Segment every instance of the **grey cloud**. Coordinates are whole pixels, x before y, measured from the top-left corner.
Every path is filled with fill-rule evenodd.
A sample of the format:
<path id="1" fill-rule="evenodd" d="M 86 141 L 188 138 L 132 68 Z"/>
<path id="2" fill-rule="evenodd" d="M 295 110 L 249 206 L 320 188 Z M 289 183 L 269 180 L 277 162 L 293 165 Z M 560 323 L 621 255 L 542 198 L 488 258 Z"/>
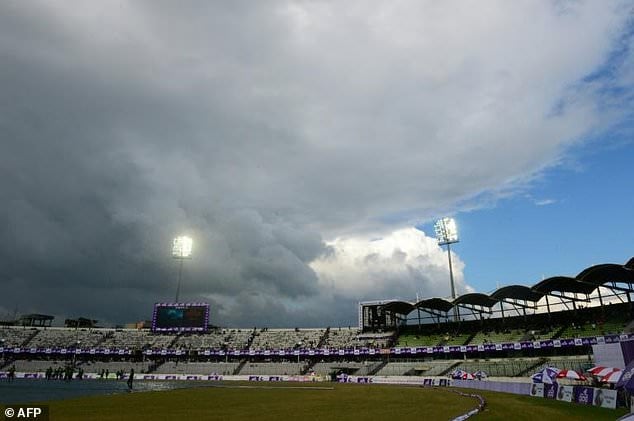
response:
<path id="1" fill-rule="evenodd" d="M 613 42 L 613 33 L 624 26 L 623 3 L 573 5 L 566 12 L 543 4 L 512 6 L 501 1 L 476 11 L 411 6 L 388 8 L 384 5 L 279 2 L 215 3 L 130 2 L 77 4 L 8 2 L 0 5 L 0 147 L 0 290 L 0 306 L 60 314 L 90 313 L 112 323 L 147 317 L 153 301 L 173 297 L 177 265 L 168 256 L 172 236 L 185 230 L 196 239 L 194 258 L 185 264 L 183 292 L 188 299 L 213 298 L 220 322 L 248 324 L 266 318 L 279 324 L 333 322 L 355 319 L 354 298 L 325 286 L 323 276 L 310 264 L 337 253 L 325 240 L 374 232 L 387 233 L 488 192 L 507 189 L 557 160 L 563 149 L 597 125 L 610 123 L 613 114 L 595 110 L 597 82 L 591 88 L 577 82 L 603 62 Z M 410 295 L 413 279 L 434 294 L 447 273 L 430 265 L 425 271 L 399 268 L 381 273 L 376 292 Z M 407 257 L 395 249 L 389 260 L 401 264 Z M 563 98 L 565 105 L 556 115 L 549 112 Z M 621 83 L 631 87 L 631 77 L 621 74 Z M 240 303 L 253 309 L 248 317 L 242 313 Z"/>

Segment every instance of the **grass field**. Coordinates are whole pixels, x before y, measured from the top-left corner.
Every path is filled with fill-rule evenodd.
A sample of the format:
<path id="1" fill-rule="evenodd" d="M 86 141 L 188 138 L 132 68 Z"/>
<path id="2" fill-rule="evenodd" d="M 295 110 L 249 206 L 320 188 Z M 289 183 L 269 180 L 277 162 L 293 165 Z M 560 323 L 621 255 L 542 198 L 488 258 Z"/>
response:
<path id="1" fill-rule="evenodd" d="M 466 412 L 478 404 L 473 398 L 463 397 L 444 389 L 400 386 L 337 384 L 326 383 L 314 384 L 281 383 L 275 384 L 224 384 L 218 384 L 226 387 L 205 387 L 167 391 L 124 394 L 50 402 L 50 420 L 253 420 L 285 420 L 289 419 L 320 420 L 344 419 L 349 420 L 447 420 Z M 473 390 L 487 399 L 487 410 L 473 419 L 495 420 L 613 420 L 624 414 L 625 410 L 613 410 L 584 406 L 532 397 Z M 311 389 L 316 386 L 326 389 Z"/>

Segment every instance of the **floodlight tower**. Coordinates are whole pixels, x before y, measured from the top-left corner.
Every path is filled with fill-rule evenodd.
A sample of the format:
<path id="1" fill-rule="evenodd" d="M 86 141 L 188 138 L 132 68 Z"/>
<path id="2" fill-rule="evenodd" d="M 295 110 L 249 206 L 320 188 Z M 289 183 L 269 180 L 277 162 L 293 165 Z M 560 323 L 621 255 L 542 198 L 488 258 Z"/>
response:
<path id="1" fill-rule="evenodd" d="M 182 273 L 183 264 L 183 260 L 191 258 L 192 248 L 193 242 L 191 238 L 186 236 L 179 236 L 173 240 L 172 257 L 179 260 L 179 264 L 178 281 L 176 293 L 175 302 L 178 303 L 179 301 Z"/>
<path id="2" fill-rule="evenodd" d="M 437 221 L 434 227 L 439 246 L 447 245 L 447 249 L 449 266 L 450 280 L 452 299 L 457 299 L 456 294 L 453 275 L 451 253 L 450 245 L 459 242 L 457 227 L 454 219 L 452 218 L 444 217 Z M 457 315 L 454 308 L 454 318 L 457 319 Z"/>

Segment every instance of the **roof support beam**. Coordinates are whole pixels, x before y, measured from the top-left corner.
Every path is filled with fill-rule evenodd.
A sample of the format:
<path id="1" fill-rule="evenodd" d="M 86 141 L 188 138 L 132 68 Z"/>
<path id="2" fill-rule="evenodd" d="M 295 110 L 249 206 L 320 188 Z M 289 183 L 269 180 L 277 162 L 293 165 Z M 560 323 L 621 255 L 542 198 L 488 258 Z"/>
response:
<path id="1" fill-rule="evenodd" d="M 440 312 L 438 312 L 433 309 L 424 308 L 416 307 L 422 311 L 437 317 L 439 318 L 442 317 L 444 318 L 447 317 L 447 313 L 443 314 Z"/>
<path id="2" fill-rule="evenodd" d="M 576 297 L 570 297 L 563 294 L 564 293 L 559 294 L 555 294 L 552 292 L 551 292 L 547 294 L 549 295 L 558 298 L 559 298 L 563 301 L 564 300 L 568 300 L 571 302 L 586 302 L 586 303 L 590 300 L 584 299 L 580 299 Z"/>
<path id="3" fill-rule="evenodd" d="M 535 310 L 537 309 L 536 305 L 531 306 L 529 305 L 516 302 L 509 299 L 503 299 L 499 301 L 519 307 L 526 308 Z"/>
<path id="4" fill-rule="evenodd" d="M 617 281 L 616 283 L 615 281 L 606 282 L 603 284 L 599 284 L 591 283 L 583 281 L 578 281 L 578 282 L 586 285 L 590 285 L 595 286 L 598 288 L 602 286 L 603 286 L 610 289 L 614 291 L 618 291 L 631 293 L 634 292 L 631 287 L 629 288 L 625 288 L 616 286 Z M 605 285 L 609 283 L 613 284 L 611 286 Z"/>
<path id="5" fill-rule="evenodd" d="M 463 303 L 456 305 L 457 308 L 462 307 L 469 310 L 474 311 L 474 310 L 479 312 L 480 313 L 492 314 L 491 310 L 490 309 L 486 310 L 484 310 L 484 308 L 477 309 L 475 305 L 471 305 Z"/>

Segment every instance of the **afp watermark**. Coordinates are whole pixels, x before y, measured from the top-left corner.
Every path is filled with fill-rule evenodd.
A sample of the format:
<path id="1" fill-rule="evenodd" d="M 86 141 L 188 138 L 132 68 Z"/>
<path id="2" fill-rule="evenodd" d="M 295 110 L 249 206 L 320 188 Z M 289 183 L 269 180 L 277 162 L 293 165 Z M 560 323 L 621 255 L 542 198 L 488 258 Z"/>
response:
<path id="1" fill-rule="evenodd" d="M 5 405 L 2 411 L 5 421 L 27 419 L 41 421 L 49 421 L 49 407 L 45 405 L 40 405 L 36 406 L 32 405 Z"/>

